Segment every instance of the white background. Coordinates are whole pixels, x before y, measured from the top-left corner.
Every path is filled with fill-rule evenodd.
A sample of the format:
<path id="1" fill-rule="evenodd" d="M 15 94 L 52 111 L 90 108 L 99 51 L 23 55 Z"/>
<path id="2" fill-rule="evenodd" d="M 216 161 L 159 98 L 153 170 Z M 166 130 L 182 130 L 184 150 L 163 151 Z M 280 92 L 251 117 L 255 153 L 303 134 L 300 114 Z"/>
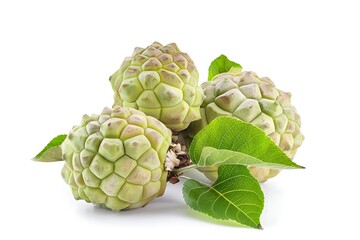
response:
<path id="1" fill-rule="evenodd" d="M 187 239 L 191 237 L 233 239 L 326 239 L 330 238 L 359 239 L 359 148 L 359 86 L 360 42 L 359 31 L 360 13 L 355 1 L 227 1 L 157 1 L 17 1 L 0 1 L 0 124 L 1 128 L 0 213 L 1 226 L 0 239 L 30 238 L 35 239 L 136 239 L 141 237 L 152 238 Z M 261 221 L 264 230 L 260 231 L 212 221 L 190 210 L 182 200 L 181 185 L 169 185 L 164 197 L 157 199 L 144 208 L 131 211 L 112 212 L 73 199 L 70 190 L 59 176 L 63 163 L 40 163 L 29 160 L 53 137 L 60 133 L 67 133 L 73 125 L 78 124 L 84 113 L 99 113 L 103 107 L 112 105 L 112 92 L 108 78 L 120 65 L 124 57 L 130 55 L 135 46 L 145 47 L 155 40 L 165 44 L 175 41 L 183 51 L 189 53 L 199 69 L 202 81 L 207 80 L 207 68 L 211 61 L 222 53 L 242 64 L 244 70 L 253 70 L 261 76 L 269 76 L 281 90 L 293 92 L 292 100 L 302 117 L 302 129 L 306 139 L 294 160 L 308 169 L 283 171 L 279 176 L 262 185 L 266 199 Z"/>

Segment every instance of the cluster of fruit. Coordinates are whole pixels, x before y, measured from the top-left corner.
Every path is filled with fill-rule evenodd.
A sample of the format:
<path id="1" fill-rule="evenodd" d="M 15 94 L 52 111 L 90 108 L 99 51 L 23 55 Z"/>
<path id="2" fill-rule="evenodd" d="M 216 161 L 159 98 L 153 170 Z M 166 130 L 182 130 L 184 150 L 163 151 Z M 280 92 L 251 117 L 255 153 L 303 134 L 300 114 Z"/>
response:
<path id="1" fill-rule="evenodd" d="M 303 136 L 300 131 L 300 118 L 290 101 L 291 95 L 276 88 L 273 82 L 268 77 L 260 77 L 253 72 L 242 71 L 240 67 L 232 67 L 215 75 L 210 80 L 198 85 L 199 77 L 197 69 L 188 54 L 181 52 L 177 45 L 173 43 L 164 46 L 156 42 L 145 48 L 136 48 L 131 57 L 126 57 L 119 69 L 109 79 L 114 92 L 114 103 L 112 108 L 106 108 L 98 115 L 84 115 L 80 125 L 74 127 L 67 136 L 63 136 L 62 143 L 56 151 L 46 147 L 38 157 L 39 160 L 64 159 L 65 163 L 62 172 L 63 179 L 70 185 L 74 197 L 114 210 L 118 210 L 141 207 L 153 199 L 163 194 L 171 171 L 184 165 L 181 160 L 187 159 L 186 165 L 191 164 L 191 159 L 182 156 L 187 154 L 187 150 L 192 138 L 218 116 L 229 116 L 258 127 L 282 149 L 289 158 L 293 158 L 297 149 L 303 141 Z M 259 181 L 263 182 L 277 174 L 279 170 L 265 167 L 249 166 L 250 173 Z M 210 180 L 215 181 L 217 177 L 217 168 L 204 172 Z M 187 144 L 179 143 L 173 139 L 187 139 Z"/>

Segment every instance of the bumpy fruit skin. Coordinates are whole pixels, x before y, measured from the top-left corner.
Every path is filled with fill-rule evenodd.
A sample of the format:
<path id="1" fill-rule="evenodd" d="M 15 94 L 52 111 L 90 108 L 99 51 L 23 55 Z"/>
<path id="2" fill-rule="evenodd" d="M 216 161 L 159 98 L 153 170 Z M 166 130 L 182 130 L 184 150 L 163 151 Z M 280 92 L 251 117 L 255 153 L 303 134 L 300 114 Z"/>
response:
<path id="1" fill-rule="evenodd" d="M 75 199 L 81 199 L 117 211 L 124 209 L 138 208 L 143 206 L 153 199 L 163 194 L 166 184 L 167 173 L 164 169 L 164 163 L 171 139 L 171 131 L 155 118 L 148 116 L 137 110 L 129 108 L 115 107 L 113 109 L 105 108 L 100 115 L 84 115 L 80 125 L 73 128 L 68 135 L 62 145 L 63 156 L 65 164 L 62 170 L 62 175 L 64 179 L 70 186 Z"/>
<path id="2" fill-rule="evenodd" d="M 146 114 L 157 118 L 172 130 L 177 131 L 183 130 L 188 127 L 191 122 L 200 119 L 200 106 L 204 98 L 203 92 L 198 84 L 199 75 L 194 63 L 186 53 L 181 52 L 175 43 L 162 46 L 159 42 L 155 42 L 146 48 L 135 48 L 133 55 L 125 58 L 120 68 L 109 78 L 114 92 L 114 97 L 115 105 L 130 107 L 140 110 Z"/>
<path id="3" fill-rule="evenodd" d="M 206 97 L 201 106 L 201 119 L 191 124 L 188 130 L 189 135 L 192 137 L 214 119 L 219 116 L 231 116 L 240 119 L 245 122 L 251 123 L 261 129 L 286 153 L 288 157 L 293 158 L 297 149 L 302 143 L 304 138 L 300 130 L 301 123 L 300 118 L 296 110 L 291 104 L 291 95 L 276 88 L 273 82 L 267 77 L 260 78 L 253 72 L 247 72 L 233 73 L 229 72 L 219 74 L 214 77 L 212 81 L 204 82 L 201 86 Z M 254 167 L 249 167 L 250 171 L 259 181 L 263 182 L 279 173 L 279 170 L 266 168 Z M 217 179 L 217 172 L 212 169 L 204 169 L 204 173 L 212 180 Z"/>

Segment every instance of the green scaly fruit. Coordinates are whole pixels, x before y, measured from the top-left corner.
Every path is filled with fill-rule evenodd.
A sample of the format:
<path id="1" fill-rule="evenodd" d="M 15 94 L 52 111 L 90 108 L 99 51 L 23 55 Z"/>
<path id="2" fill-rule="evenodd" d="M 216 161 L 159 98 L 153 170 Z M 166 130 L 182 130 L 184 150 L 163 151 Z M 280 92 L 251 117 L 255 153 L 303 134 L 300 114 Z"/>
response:
<path id="1" fill-rule="evenodd" d="M 192 121 L 200 119 L 200 106 L 204 98 L 203 92 L 198 84 L 199 74 L 192 60 L 187 54 L 180 51 L 177 45 L 173 43 L 163 46 L 159 42 L 155 42 L 146 48 L 135 48 L 134 52 L 131 57 L 126 57 L 118 70 L 109 78 L 114 92 L 114 105 L 134 108 L 140 110 L 146 114 L 157 118 L 173 131 L 180 131 L 186 129 Z"/>
<path id="2" fill-rule="evenodd" d="M 105 108 L 100 115 L 84 115 L 80 125 L 73 127 L 61 146 L 62 154 L 65 164 L 62 170 L 62 175 L 64 179 L 70 186 L 75 199 L 81 199 L 117 211 L 124 209 L 138 208 L 143 206 L 153 199 L 162 195 L 165 189 L 167 174 L 164 163 L 171 140 L 171 131 L 166 126 L 156 119 L 134 109 L 118 107 L 111 108 Z"/>
<path id="3" fill-rule="evenodd" d="M 237 69 L 232 69 L 233 71 L 217 74 L 211 81 L 205 82 L 201 85 L 206 97 L 201 106 L 201 119 L 192 123 L 187 131 L 191 138 L 199 131 L 210 123 L 214 119 L 219 116 L 231 116 L 252 124 L 260 128 L 286 153 L 288 157 L 293 158 L 297 149 L 302 143 L 304 138 L 300 130 L 301 123 L 300 118 L 296 110 L 291 104 L 291 94 L 277 89 L 272 81 L 266 77 L 261 78 L 253 72 L 242 72 Z M 280 170 L 260 167 L 249 167 L 251 174 L 261 182 L 277 175 Z M 217 168 L 206 168 L 201 170 L 209 179 L 214 181 L 217 177 Z"/>

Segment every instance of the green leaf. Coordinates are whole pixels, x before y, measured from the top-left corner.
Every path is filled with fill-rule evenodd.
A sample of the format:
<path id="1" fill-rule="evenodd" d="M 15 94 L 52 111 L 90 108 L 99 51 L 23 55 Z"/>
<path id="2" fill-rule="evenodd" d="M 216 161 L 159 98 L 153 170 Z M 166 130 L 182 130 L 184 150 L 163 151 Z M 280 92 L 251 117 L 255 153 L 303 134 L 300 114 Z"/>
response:
<path id="1" fill-rule="evenodd" d="M 44 148 L 43 150 L 34 157 L 34 160 L 45 162 L 59 161 L 62 160 L 62 154 L 61 145 L 66 138 L 68 136 L 65 134 L 61 134 L 63 135 L 59 135 L 51 140 Z"/>
<path id="2" fill-rule="evenodd" d="M 212 61 L 212 62 L 208 70 L 208 80 L 211 81 L 215 75 L 219 74 L 220 73 L 229 72 L 230 70 L 235 73 L 240 73 L 242 68 L 240 64 L 234 62 L 229 60 L 225 55 L 220 55 L 219 57 Z"/>
<path id="3" fill-rule="evenodd" d="M 302 167 L 293 162 L 285 161 L 280 163 L 272 162 L 267 162 L 260 159 L 244 153 L 242 152 L 238 152 L 230 150 L 213 148 L 214 147 L 204 147 L 201 153 L 199 162 L 197 164 L 198 167 L 207 167 L 216 165 L 227 164 L 236 164 L 256 166 L 263 167 L 275 168 L 280 169 L 287 169 L 302 168 Z"/>
<path id="4" fill-rule="evenodd" d="M 209 186 L 192 179 L 186 181 L 183 186 L 183 196 L 187 205 L 193 209 L 217 219 L 232 220 L 247 226 L 261 229 L 260 218 L 264 205 L 264 195 L 257 180 L 250 174 L 248 169 L 244 166 L 238 165 L 221 165 L 218 172 L 219 176 L 212 186 Z"/>
<path id="5" fill-rule="evenodd" d="M 231 164 L 252 165 L 276 168 L 303 168 L 303 167 L 293 162 L 262 130 L 249 123 L 246 123 L 238 119 L 231 117 L 226 117 L 222 116 L 216 118 L 206 127 L 199 132 L 194 138 L 190 146 L 189 153 L 192 161 L 200 167 L 207 167 L 222 164 Z"/>

